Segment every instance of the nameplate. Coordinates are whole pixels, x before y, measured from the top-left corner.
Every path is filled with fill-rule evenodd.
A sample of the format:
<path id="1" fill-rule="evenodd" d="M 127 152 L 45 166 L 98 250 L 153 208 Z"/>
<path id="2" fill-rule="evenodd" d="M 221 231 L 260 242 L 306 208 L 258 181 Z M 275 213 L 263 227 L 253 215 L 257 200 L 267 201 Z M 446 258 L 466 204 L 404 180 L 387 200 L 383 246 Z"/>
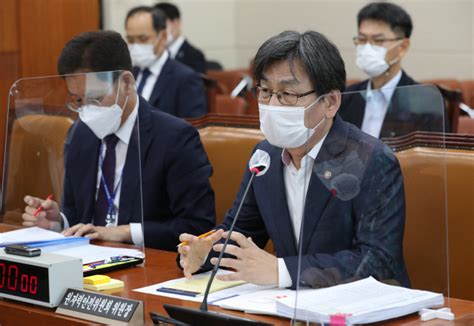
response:
<path id="1" fill-rule="evenodd" d="M 131 325 L 137 323 L 143 323 L 143 302 L 110 295 L 101 294 L 96 292 L 72 289 L 68 289 L 57 308 L 56 313 L 80 318 L 88 320 L 107 324 L 126 325 Z"/>

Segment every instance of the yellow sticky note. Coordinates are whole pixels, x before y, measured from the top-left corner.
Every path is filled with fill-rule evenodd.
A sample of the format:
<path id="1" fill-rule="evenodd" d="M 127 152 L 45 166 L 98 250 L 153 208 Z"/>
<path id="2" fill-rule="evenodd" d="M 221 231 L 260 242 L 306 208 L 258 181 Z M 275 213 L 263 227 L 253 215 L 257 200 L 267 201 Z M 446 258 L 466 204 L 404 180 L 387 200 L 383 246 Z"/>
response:
<path id="1" fill-rule="evenodd" d="M 107 283 L 111 280 L 109 276 L 103 275 L 94 275 L 92 276 L 84 277 L 83 282 L 84 284 L 97 285 Z"/>
<path id="2" fill-rule="evenodd" d="M 99 284 L 96 285 L 92 284 L 84 284 L 84 289 L 94 291 L 99 291 L 115 289 L 124 287 L 124 282 L 120 280 L 114 279 L 109 279 L 111 280 L 107 283 Z"/>

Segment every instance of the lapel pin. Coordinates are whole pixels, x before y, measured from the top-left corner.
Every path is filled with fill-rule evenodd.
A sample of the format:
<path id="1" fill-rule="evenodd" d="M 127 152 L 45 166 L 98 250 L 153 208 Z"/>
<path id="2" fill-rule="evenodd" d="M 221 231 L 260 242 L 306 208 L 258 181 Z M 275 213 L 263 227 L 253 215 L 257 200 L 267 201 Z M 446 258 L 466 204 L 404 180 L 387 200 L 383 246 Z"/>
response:
<path id="1" fill-rule="evenodd" d="M 327 170 L 323 173 L 325 174 L 323 175 L 326 180 L 327 178 L 327 180 L 331 178 L 332 174 L 331 171 Z"/>

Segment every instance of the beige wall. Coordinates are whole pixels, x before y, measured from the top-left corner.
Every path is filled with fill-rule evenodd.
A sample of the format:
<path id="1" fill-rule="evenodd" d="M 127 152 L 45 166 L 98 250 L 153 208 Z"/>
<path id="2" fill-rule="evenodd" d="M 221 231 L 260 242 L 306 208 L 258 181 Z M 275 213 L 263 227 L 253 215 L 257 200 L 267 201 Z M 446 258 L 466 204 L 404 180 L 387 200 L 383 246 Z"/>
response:
<path id="1" fill-rule="evenodd" d="M 365 77 L 354 65 L 355 51 L 351 38 L 356 34 L 356 16 L 359 9 L 369 1 L 355 0 L 178 0 L 172 1 L 178 5 L 182 13 L 184 33 L 192 43 L 201 48 L 205 53 L 207 58 L 218 60 L 228 69 L 246 67 L 261 43 L 270 36 L 287 29 L 291 29 L 299 31 L 314 30 L 321 32 L 330 38 L 339 48 L 345 60 L 349 78 L 361 78 Z M 414 30 L 411 41 L 411 48 L 403 64 L 408 73 L 416 79 L 443 78 L 474 79 L 474 0 L 400 0 L 394 2 L 403 6 L 411 14 L 414 24 Z M 144 4 L 154 4 L 157 0 L 104 0 L 104 28 L 117 30 L 123 33 L 123 22 L 127 11 L 134 6 Z"/>

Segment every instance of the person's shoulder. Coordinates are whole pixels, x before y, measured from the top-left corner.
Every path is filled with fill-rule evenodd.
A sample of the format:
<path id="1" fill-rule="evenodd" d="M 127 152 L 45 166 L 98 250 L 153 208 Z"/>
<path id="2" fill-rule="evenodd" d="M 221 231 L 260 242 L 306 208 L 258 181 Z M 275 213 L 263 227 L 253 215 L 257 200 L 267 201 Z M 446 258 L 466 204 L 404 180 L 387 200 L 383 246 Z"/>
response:
<path id="1" fill-rule="evenodd" d="M 186 39 L 183 43 L 182 48 L 189 52 L 194 54 L 195 55 L 204 56 L 203 51 L 196 47 Z"/>
<path id="2" fill-rule="evenodd" d="M 403 70 L 402 69 L 402 74 L 399 82 L 397 86 L 403 86 L 416 85 L 420 83 L 416 81 L 412 78 Z"/>
<path id="3" fill-rule="evenodd" d="M 175 59 L 171 59 L 171 57 L 168 61 L 168 63 L 173 69 L 175 71 L 173 72 L 182 76 L 198 76 L 195 71 L 191 68 Z"/>
<path id="4" fill-rule="evenodd" d="M 147 102 L 143 99 L 141 99 L 140 104 L 140 108 L 142 111 L 142 117 L 144 114 L 144 118 L 149 120 L 152 125 L 153 130 L 158 133 L 162 133 L 168 131 L 174 131 L 186 129 L 195 129 L 192 125 L 185 120 L 172 115 L 168 113 L 162 111 L 154 107 Z"/>
<path id="5" fill-rule="evenodd" d="M 365 157 L 374 157 L 385 158 L 391 161 L 397 161 L 396 157 L 392 150 L 383 141 L 364 132 L 359 128 L 352 124 L 341 120 L 345 125 L 348 130 L 348 147 L 355 149 L 361 154 L 363 153 Z"/>
<path id="6" fill-rule="evenodd" d="M 369 80 L 367 79 L 350 85 L 346 87 L 344 93 L 353 92 L 364 90 L 366 90 L 368 85 Z"/>

